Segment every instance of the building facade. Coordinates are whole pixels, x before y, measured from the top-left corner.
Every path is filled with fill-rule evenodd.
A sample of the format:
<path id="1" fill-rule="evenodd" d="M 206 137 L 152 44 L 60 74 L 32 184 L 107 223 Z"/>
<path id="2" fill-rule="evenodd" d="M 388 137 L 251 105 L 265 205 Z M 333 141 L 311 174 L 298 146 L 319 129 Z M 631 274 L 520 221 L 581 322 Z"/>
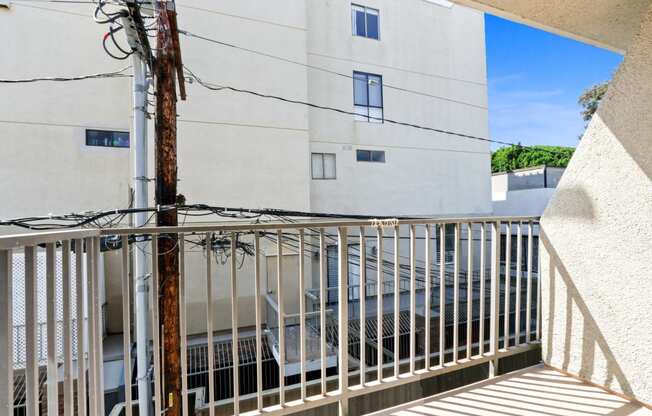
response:
<path id="1" fill-rule="evenodd" d="M 483 13 L 441 0 L 371 0 L 353 3 L 341 0 L 284 0 L 280 2 L 194 0 L 177 2 L 184 65 L 203 81 L 338 109 L 345 113 L 228 91 L 211 91 L 188 79 L 188 99 L 178 104 L 178 190 L 188 202 L 231 207 L 274 208 L 323 213 L 382 215 L 485 215 L 491 213 L 490 143 L 401 125 L 397 122 L 488 138 L 488 122 Z M 9 198 L 0 208 L 0 218 L 122 208 L 130 206 L 133 168 L 131 77 L 62 82 L 0 84 L 0 132 L 5 148 L 0 155 L 0 188 Z M 0 53 L 0 75 L 7 79 L 70 76 L 117 71 L 129 65 L 107 57 L 100 44 L 106 27 L 92 21 L 93 4 L 36 4 L 16 2 L 0 10 L 0 34 L 11 41 Z M 186 252 L 188 334 L 205 338 L 206 293 L 204 252 Z M 107 334 L 123 332 L 120 275 L 121 265 L 118 253 L 104 253 Z M 216 332 L 229 330 L 231 323 L 227 262 L 214 266 L 213 302 Z M 240 271 L 238 315 L 241 329 L 254 325 L 253 265 L 247 260 Z M 287 314 L 298 312 L 297 272 L 300 259 L 296 250 L 284 249 L 283 262 Z M 274 243 L 266 242 L 262 270 L 263 293 L 274 303 L 278 257 Z M 306 260 L 306 290 L 312 290 L 318 282 L 315 260 Z M 153 119 L 149 124 L 149 179 L 154 177 Z M 409 250 L 406 240 L 399 250 L 404 257 Z M 377 248 L 369 241 L 369 254 Z"/>
<path id="2" fill-rule="evenodd" d="M 358 113 L 357 116 L 226 91 L 209 91 L 195 82 L 188 86 L 188 100 L 179 104 L 178 136 L 179 190 L 189 203 L 205 203 L 223 206 L 260 207 L 351 214 L 405 215 L 484 214 L 491 212 L 488 143 L 391 124 L 387 119 L 487 138 L 487 102 L 483 18 L 481 13 L 443 1 L 412 0 L 399 3 L 387 0 L 372 0 L 360 5 L 338 0 L 286 0 L 282 2 L 214 1 L 177 2 L 181 30 L 248 49 L 229 48 L 190 36 L 181 36 L 184 64 L 203 80 Z M 2 85 L 0 133 L 6 139 L 0 165 L 0 187 L 11 202 L 1 207 L 0 218 L 128 207 L 132 174 L 129 133 L 132 118 L 130 77 L 80 81 Z M 1 53 L 0 73 L 9 79 L 111 72 L 127 65 L 109 58 L 100 47 L 105 27 L 92 22 L 93 5 L 38 5 L 16 2 L 0 10 L 3 38 L 14 39 Z M 150 140 L 150 174 L 153 178 L 153 140 Z"/>

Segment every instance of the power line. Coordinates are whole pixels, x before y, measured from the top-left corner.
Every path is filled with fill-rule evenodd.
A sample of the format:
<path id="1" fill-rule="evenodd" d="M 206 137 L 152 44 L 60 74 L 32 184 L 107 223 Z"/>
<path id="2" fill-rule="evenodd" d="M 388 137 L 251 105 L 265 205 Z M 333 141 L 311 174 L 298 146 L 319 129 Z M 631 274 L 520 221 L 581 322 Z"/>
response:
<path id="1" fill-rule="evenodd" d="M 247 52 L 292 64 L 327 73 L 349 79 L 354 80 L 353 76 L 313 65 L 293 60 L 264 52 L 259 51 L 244 47 L 231 43 L 225 42 L 199 35 L 180 29 L 179 33 L 195 38 L 223 46 L 233 48 Z M 382 86 L 386 88 L 427 97 L 482 109 L 487 111 L 487 107 L 463 101 L 453 99 L 420 91 L 410 89 L 396 86 L 383 82 Z"/>
<path id="2" fill-rule="evenodd" d="M 123 72 L 132 67 L 131 66 L 127 66 L 117 71 L 100 73 L 67 77 L 55 76 L 57 77 L 39 77 L 27 79 L 0 79 L 0 83 L 21 83 L 44 82 L 44 81 L 51 82 L 59 82 L 76 81 L 92 79 L 109 78 L 129 78 L 133 76 L 130 74 L 124 74 Z"/>
<path id="3" fill-rule="evenodd" d="M 316 104 L 269 94 L 266 94 L 250 90 L 205 82 L 191 71 L 187 66 L 184 66 L 189 75 L 203 87 L 215 91 L 221 91 L 226 90 L 256 96 L 261 98 L 272 99 L 294 104 L 304 105 L 313 108 L 340 113 L 345 115 L 360 116 L 360 114 L 344 109 Z M 460 137 L 468 139 L 476 140 L 510 146 L 521 146 L 519 144 L 461 133 L 448 130 L 425 126 L 413 123 L 400 121 L 383 117 L 365 116 L 368 119 L 391 124 L 398 125 Z"/>

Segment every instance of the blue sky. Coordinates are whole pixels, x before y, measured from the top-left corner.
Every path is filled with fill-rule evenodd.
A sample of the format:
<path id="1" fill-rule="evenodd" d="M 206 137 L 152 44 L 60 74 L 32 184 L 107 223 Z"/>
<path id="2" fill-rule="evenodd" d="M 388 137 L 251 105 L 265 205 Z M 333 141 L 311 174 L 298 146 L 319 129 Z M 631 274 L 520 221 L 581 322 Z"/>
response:
<path id="1" fill-rule="evenodd" d="M 526 26 L 515 23 L 487 14 L 485 19 L 489 102 L 489 119 L 491 138 L 529 145 L 538 144 L 576 146 L 585 125 L 580 115 L 581 108 L 576 101 L 581 92 L 592 85 L 610 79 L 622 59 L 621 55 Z"/>

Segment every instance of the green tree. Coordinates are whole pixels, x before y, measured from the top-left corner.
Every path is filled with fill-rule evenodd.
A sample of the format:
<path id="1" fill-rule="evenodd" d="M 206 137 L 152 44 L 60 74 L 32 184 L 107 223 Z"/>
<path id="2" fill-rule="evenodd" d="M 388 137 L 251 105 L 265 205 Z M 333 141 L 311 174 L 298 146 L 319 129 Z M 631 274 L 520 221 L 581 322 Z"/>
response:
<path id="1" fill-rule="evenodd" d="M 608 81 L 592 86 L 583 92 L 578 99 L 578 103 L 585 109 L 581 113 L 583 120 L 587 122 L 590 121 L 596 111 L 608 88 L 609 83 Z"/>
<path id="2" fill-rule="evenodd" d="M 533 146 L 525 147 L 517 145 L 514 146 L 504 147 L 492 153 L 492 172 L 495 173 L 536 166 L 545 165 L 552 167 L 567 167 L 575 149 L 571 147 L 551 146 Z"/>

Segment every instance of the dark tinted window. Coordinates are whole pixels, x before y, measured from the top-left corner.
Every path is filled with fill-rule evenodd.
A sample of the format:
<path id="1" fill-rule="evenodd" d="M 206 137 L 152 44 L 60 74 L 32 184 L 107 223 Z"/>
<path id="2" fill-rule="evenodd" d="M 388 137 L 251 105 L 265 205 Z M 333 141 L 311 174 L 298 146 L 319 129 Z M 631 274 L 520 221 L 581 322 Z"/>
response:
<path id="1" fill-rule="evenodd" d="M 127 132 L 112 131 L 100 130 L 86 130 L 86 145 L 89 146 L 110 147 L 125 148 L 130 148 L 129 133 Z"/>
<path id="2" fill-rule="evenodd" d="M 365 36 L 365 14 L 364 9 L 360 10 L 361 9 L 354 9 L 353 14 L 354 12 L 354 30 L 355 30 L 354 34 L 358 36 Z"/>
<path id="3" fill-rule="evenodd" d="M 379 10 L 363 6 L 352 4 L 352 31 L 353 35 L 375 39 L 379 39 Z"/>
<path id="4" fill-rule="evenodd" d="M 375 39 L 379 39 L 379 26 L 378 28 L 379 19 L 377 14 L 368 13 L 366 14 L 367 30 L 367 37 Z"/>
<path id="5" fill-rule="evenodd" d="M 371 152 L 367 150 L 357 150 L 357 154 L 356 155 L 357 157 L 357 161 L 367 161 L 367 162 L 371 160 Z"/>
<path id="6" fill-rule="evenodd" d="M 385 151 L 369 150 L 362 150 L 360 149 L 356 151 L 356 160 L 362 162 L 376 162 L 385 163 Z"/>

